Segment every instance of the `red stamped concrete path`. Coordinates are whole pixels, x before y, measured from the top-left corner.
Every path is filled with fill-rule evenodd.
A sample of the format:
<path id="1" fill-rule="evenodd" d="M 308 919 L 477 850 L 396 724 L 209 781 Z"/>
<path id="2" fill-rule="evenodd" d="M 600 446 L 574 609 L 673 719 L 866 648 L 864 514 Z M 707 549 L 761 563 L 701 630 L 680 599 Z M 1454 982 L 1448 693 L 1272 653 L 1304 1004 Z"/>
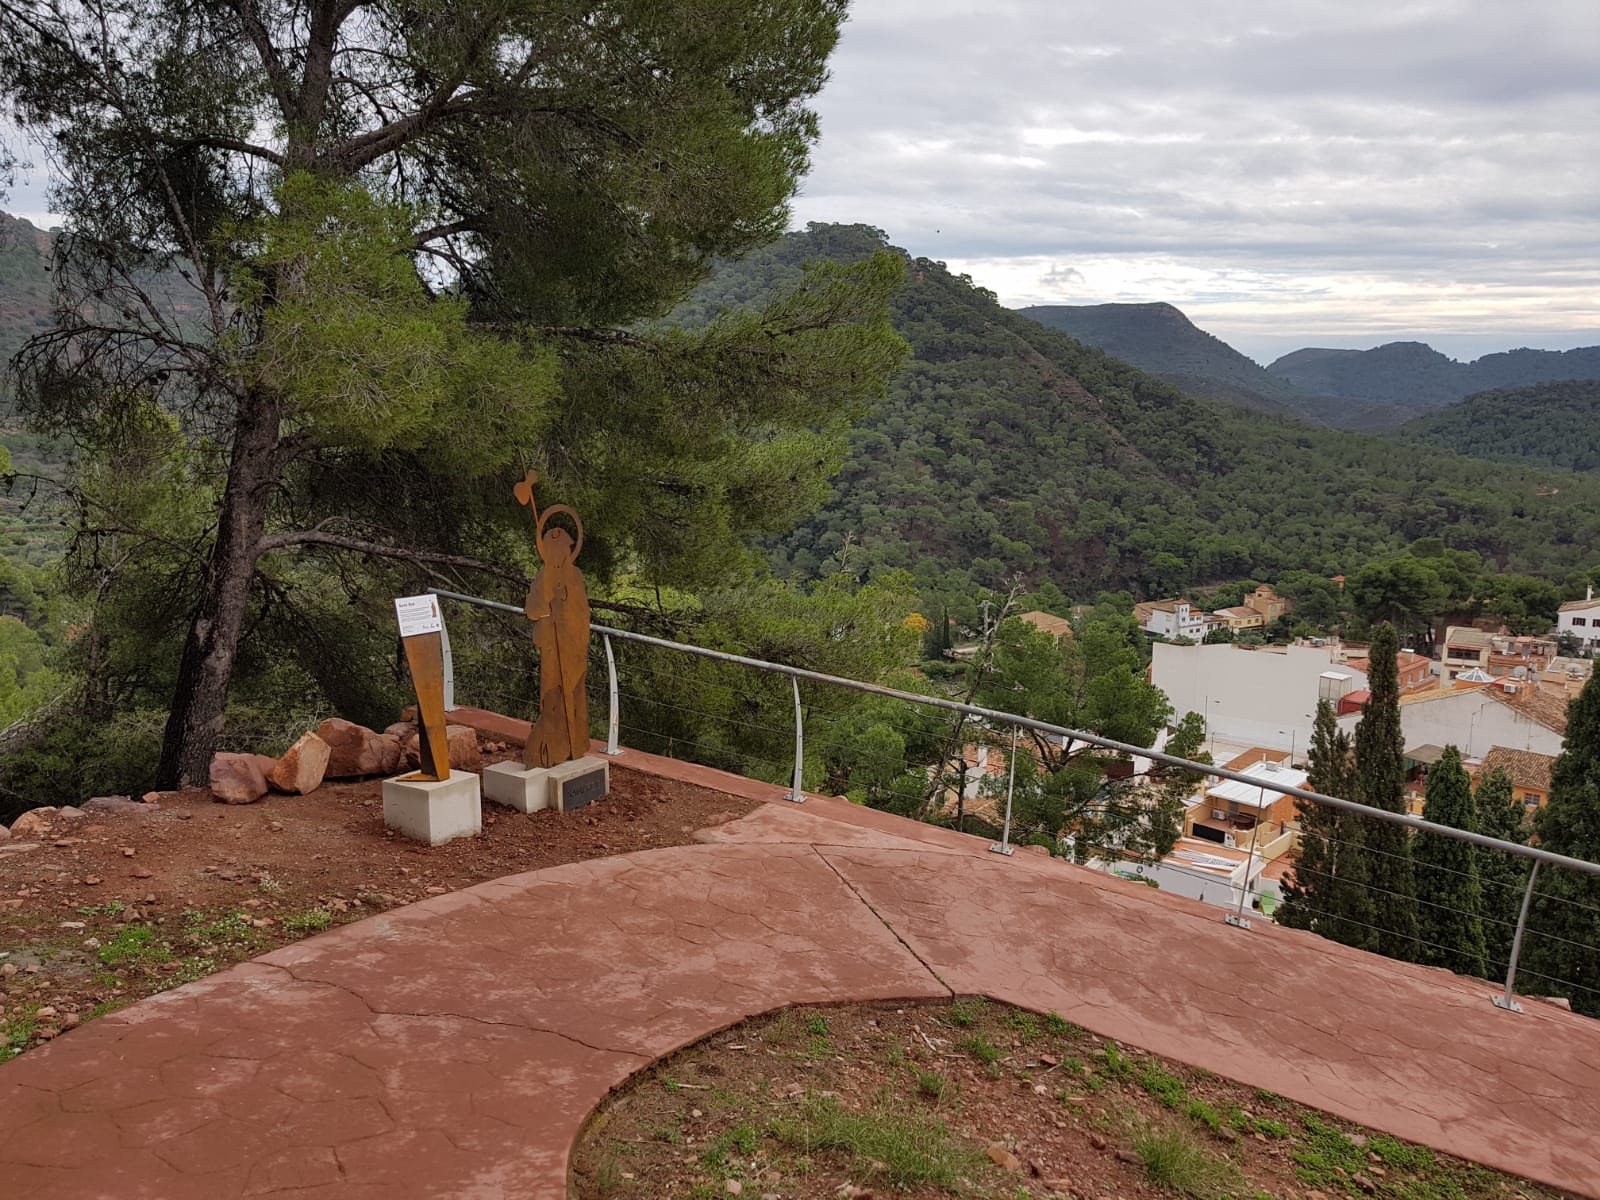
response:
<path id="1" fill-rule="evenodd" d="M 985 853 L 983 843 L 823 799 L 799 807 L 776 801 L 705 835 L 706 842 L 509 877 L 348 925 L 119 1011 L 0 1068 L 0 1196 L 169 1200 L 250 1196 L 310 1198 L 565 1197 L 568 1154 L 587 1114 L 606 1093 L 653 1059 L 746 1017 L 792 1003 L 941 997 L 974 992 L 1064 1016 L 1092 1030 L 1498 1168 L 1600 1198 L 1600 1024 L 1534 1003 L 1519 1017 L 1492 1008 L 1487 986 L 1347 950 L 1294 930 L 1228 928 L 1217 910 L 1023 852 L 1008 860 Z M 628 751 L 627 764 L 765 797 L 780 791 Z"/>

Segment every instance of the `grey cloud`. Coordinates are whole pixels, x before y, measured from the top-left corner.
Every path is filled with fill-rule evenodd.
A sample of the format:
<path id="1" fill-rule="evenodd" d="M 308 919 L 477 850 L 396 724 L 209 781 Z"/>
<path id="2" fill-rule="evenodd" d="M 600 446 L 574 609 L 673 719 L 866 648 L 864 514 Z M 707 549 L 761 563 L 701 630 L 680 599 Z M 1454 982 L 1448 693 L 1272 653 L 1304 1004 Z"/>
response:
<path id="1" fill-rule="evenodd" d="M 984 270 L 1091 301 L 1109 260 L 1174 262 L 1178 274 L 1123 269 L 1117 279 L 1143 278 L 1149 295 L 1185 306 L 1182 284 L 1198 272 L 1210 282 L 1194 293 L 1209 301 L 1235 287 L 1240 302 L 1265 295 L 1263 279 L 1284 280 L 1276 319 L 1363 322 L 1356 276 L 1392 315 L 1412 288 L 1418 326 L 1447 319 L 1439 287 L 1494 286 L 1495 304 L 1472 316 L 1455 296 L 1448 320 L 1538 321 L 1558 312 L 1590 328 L 1600 322 L 1600 272 L 1592 252 L 1600 242 L 1600 9 L 1591 0 L 1396 2 L 1309 0 L 1268 5 L 1258 0 L 962 3 L 951 0 L 860 0 L 836 58 L 834 79 L 821 99 L 823 141 L 796 208 L 797 219 L 861 220 L 881 227 L 913 252 L 961 262 L 983 283 Z M 1527 289 L 1525 315 L 1500 296 L 1506 287 Z M 1072 262 L 1078 280 L 1050 278 L 1057 262 Z"/>

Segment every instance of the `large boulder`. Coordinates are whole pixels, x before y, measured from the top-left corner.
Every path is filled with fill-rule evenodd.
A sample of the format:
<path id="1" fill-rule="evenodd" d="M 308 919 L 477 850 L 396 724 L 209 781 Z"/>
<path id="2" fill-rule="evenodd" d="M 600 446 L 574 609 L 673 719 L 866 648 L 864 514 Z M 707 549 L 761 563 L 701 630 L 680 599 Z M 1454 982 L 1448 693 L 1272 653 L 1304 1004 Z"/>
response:
<path id="1" fill-rule="evenodd" d="M 11 835 L 7 827 L 0 825 L 0 845 L 3 845 L 10 840 Z"/>
<path id="2" fill-rule="evenodd" d="M 446 725 L 449 764 L 452 769 L 479 773 L 483 767 L 476 731 L 469 727 L 456 725 Z M 405 743 L 404 757 L 407 767 L 420 768 L 420 737 L 414 730 Z"/>
<path id="3" fill-rule="evenodd" d="M 51 806 L 43 806 L 25 812 L 15 819 L 10 827 L 10 836 L 20 840 L 49 840 L 58 808 Z"/>
<path id="4" fill-rule="evenodd" d="M 322 722 L 315 734 L 329 746 L 330 754 L 325 773 L 327 778 L 349 778 L 391 774 L 398 768 L 402 753 L 401 739 L 393 734 L 381 734 L 352 722 L 337 718 Z"/>
<path id="5" fill-rule="evenodd" d="M 330 746 L 313 731 L 301 736 L 278 761 L 268 777 L 268 782 L 273 789 L 291 794 L 306 794 L 317 789 L 324 779 L 330 756 Z"/>
<path id="6" fill-rule="evenodd" d="M 260 800 L 268 791 L 267 777 L 276 767 L 276 760 L 264 756 L 233 753 L 218 753 L 213 757 L 209 770 L 211 789 L 214 798 L 220 802 L 232 804 L 248 804 Z"/>

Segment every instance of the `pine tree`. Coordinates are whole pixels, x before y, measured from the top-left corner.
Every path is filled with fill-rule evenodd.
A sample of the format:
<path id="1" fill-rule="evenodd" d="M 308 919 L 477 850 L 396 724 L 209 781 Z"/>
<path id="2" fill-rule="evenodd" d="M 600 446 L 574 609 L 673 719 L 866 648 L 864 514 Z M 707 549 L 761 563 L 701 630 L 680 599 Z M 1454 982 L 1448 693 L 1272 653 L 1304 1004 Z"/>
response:
<path id="1" fill-rule="evenodd" d="M 1366 864 L 1357 842 L 1352 852 L 1351 835 L 1359 836 L 1362 822 L 1328 806 L 1297 800 L 1301 838 L 1295 870 L 1284 882 L 1284 902 L 1275 920 L 1290 927 L 1308 929 L 1345 944 L 1370 948 L 1375 920 L 1371 896 L 1366 887 Z M 1338 728 L 1332 704 L 1323 699 L 1318 705 L 1308 759 L 1310 790 L 1340 798 L 1350 798 L 1354 781 L 1349 737 Z"/>
<path id="2" fill-rule="evenodd" d="M 1542 868 L 1521 956 L 1529 974 L 1529 991 L 1568 997 L 1575 1011 L 1600 1017 L 1600 876 L 1553 868 Z M 1547 805 L 1536 816 L 1535 827 L 1541 847 L 1571 857 L 1600 863 L 1600 675 L 1592 676 L 1577 699 L 1571 702 L 1563 750 L 1552 768 L 1551 789 Z"/>
<path id="3" fill-rule="evenodd" d="M 1420 894 L 1417 906 L 1420 960 L 1465 975 L 1483 976 L 1487 973 L 1482 891 L 1478 871 L 1478 852 L 1472 845 L 1436 834 L 1418 834 L 1413 845 L 1413 857 Z M 1464 830 L 1476 829 L 1477 814 L 1469 776 L 1463 767 L 1459 750 L 1451 744 L 1428 774 L 1424 818 L 1434 823 Z"/>
<path id="4" fill-rule="evenodd" d="M 1484 929 L 1487 965 L 1491 976 L 1503 975 L 1509 961 L 1514 932 L 1530 867 L 1529 861 L 1498 850 L 1481 848 L 1476 851 L 1483 896 Z M 1478 833 L 1521 845 L 1527 842 L 1526 814 L 1522 805 L 1515 799 L 1512 779 L 1505 770 L 1497 768 L 1480 780 L 1475 797 Z"/>
<path id="5" fill-rule="evenodd" d="M 1405 812 L 1404 744 L 1399 711 L 1398 640 L 1394 627 L 1386 622 L 1375 628 L 1369 651 L 1369 698 L 1355 732 L 1354 744 L 1357 774 L 1356 799 L 1371 807 L 1395 813 Z M 1365 866 L 1377 915 L 1374 949 L 1391 957 L 1413 961 L 1418 955 L 1418 919 L 1409 832 L 1402 825 L 1361 817 L 1352 823 L 1359 826 L 1359 835 L 1350 838 L 1364 847 Z"/>

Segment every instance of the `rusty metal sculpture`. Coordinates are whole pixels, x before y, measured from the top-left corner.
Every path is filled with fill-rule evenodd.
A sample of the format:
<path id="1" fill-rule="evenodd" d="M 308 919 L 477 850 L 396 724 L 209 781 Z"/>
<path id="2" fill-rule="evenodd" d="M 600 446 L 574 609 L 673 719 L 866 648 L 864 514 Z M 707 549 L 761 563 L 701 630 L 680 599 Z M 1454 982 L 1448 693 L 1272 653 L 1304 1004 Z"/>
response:
<path id="1" fill-rule="evenodd" d="M 552 505 L 541 513 L 532 494 L 538 475 L 531 470 L 514 488 L 516 499 L 531 510 L 535 525 L 536 549 L 542 565 L 527 594 L 524 611 L 533 624 L 533 638 L 540 655 L 540 711 L 525 745 L 524 762 L 528 768 L 548 767 L 585 756 L 590 751 L 586 682 L 591 613 L 582 574 L 574 563 L 583 548 L 583 524 L 574 510 L 564 505 Z M 556 514 L 565 514 L 575 526 L 576 538 L 564 528 L 549 523 Z"/>

